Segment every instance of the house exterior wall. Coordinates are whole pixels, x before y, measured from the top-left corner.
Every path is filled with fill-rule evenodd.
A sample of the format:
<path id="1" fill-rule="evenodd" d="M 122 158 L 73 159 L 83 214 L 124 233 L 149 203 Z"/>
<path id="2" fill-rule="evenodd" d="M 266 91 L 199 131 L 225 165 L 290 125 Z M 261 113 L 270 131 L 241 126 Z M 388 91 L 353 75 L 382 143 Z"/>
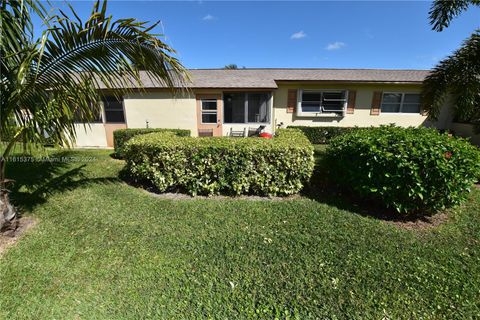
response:
<path id="1" fill-rule="evenodd" d="M 370 111 L 372 104 L 373 94 L 375 91 L 394 92 L 420 93 L 421 85 L 411 84 L 407 85 L 403 84 L 352 84 L 346 83 L 340 84 L 330 83 L 279 83 L 279 87 L 274 94 L 274 117 L 276 125 L 289 126 L 330 126 L 351 127 L 356 126 L 363 127 L 385 125 L 394 123 L 399 126 L 417 126 L 425 124 L 427 117 L 420 114 L 404 114 L 380 113 L 380 115 L 371 115 Z M 342 117 L 299 117 L 295 113 L 288 113 L 287 109 L 288 89 L 321 89 L 356 90 L 355 108 L 353 114 L 347 114 Z"/>
<path id="2" fill-rule="evenodd" d="M 75 143 L 76 147 L 96 147 L 107 148 L 107 143 L 106 132 L 103 123 L 94 123 L 83 126 L 83 124 L 75 124 L 76 135 L 76 139 Z"/>
<path id="3" fill-rule="evenodd" d="M 197 131 L 196 102 L 194 93 L 184 93 L 174 97 L 171 92 L 165 91 L 148 91 L 146 92 L 139 92 L 130 94 L 124 97 L 124 104 L 126 123 L 128 128 L 146 128 L 148 123 L 148 127 L 153 128 L 186 129 L 190 130 L 194 136 Z"/>
<path id="4" fill-rule="evenodd" d="M 420 114 L 403 114 L 381 113 L 377 115 L 370 115 L 374 91 L 392 92 L 421 93 L 421 84 L 383 84 L 323 83 L 279 82 L 277 90 L 253 89 L 197 89 L 175 96 L 170 92 L 164 89 L 150 89 L 146 91 L 132 93 L 124 97 L 123 101 L 125 116 L 125 123 L 122 127 L 133 128 L 147 128 L 147 122 L 149 128 L 189 129 L 194 137 L 198 135 L 197 96 L 206 95 L 217 95 L 223 98 L 224 92 L 238 91 L 243 92 L 259 91 L 264 92 L 272 92 L 269 104 L 270 112 L 270 122 L 262 125 L 266 126 L 265 131 L 274 132 L 277 126 L 285 127 L 294 125 L 307 126 L 330 126 L 351 127 L 356 126 L 363 127 L 393 124 L 400 126 L 433 126 L 443 129 L 451 129 L 452 121 L 450 106 L 451 101 L 447 100 L 438 121 L 433 123 L 427 121 L 427 116 Z M 346 114 L 342 117 L 298 117 L 295 112 L 287 113 L 288 93 L 291 89 L 339 89 L 356 91 L 354 114 Z M 106 127 L 110 124 L 95 123 L 84 129 L 82 125 L 77 125 L 77 139 L 76 146 L 81 147 L 106 147 L 111 146 L 111 132 Z M 225 124 L 221 118 L 221 130 L 224 136 L 228 136 L 231 130 L 248 132 L 248 128 L 257 128 L 262 124 Z M 466 129 L 459 127 L 458 131 L 464 133 Z"/>

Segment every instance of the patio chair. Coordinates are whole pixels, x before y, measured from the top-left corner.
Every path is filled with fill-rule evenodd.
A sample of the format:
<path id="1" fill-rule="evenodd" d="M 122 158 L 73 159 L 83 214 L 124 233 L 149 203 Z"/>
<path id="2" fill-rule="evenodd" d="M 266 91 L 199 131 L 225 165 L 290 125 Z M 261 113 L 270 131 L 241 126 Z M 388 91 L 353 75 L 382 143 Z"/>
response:
<path id="1" fill-rule="evenodd" d="M 246 129 L 245 127 L 243 130 L 233 130 L 233 128 L 230 128 L 230 136 L 233 137 L 245 137 Z"/>
<path id="2" fill-rule="evenodd" d="M 213 135 L 213 129 L 198 129 L 198 136 L 201 137 L 212 137 Z"/>
<path id="3" fill-rule="evenodd" d="M 262 125 L 258 127 L 249 127 L 248 130 L 248 137 L 258 136 L 265 128 L 266 126 L 264 125 Z"/>

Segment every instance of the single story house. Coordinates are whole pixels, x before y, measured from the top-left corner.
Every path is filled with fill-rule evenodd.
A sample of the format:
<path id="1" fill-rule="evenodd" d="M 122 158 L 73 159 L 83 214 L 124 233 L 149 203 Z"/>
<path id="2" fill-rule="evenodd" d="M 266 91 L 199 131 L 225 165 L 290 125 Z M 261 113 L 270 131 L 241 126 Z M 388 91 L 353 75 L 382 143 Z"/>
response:
<path id="1" fill-rule="evenodd" d="M 293 125 L 312 126 L 323 126 L 362 127 L 395 124 L 399 126 L 408 126 L 433 125 L 441 129 L 451 129 L 452 121 L 447 106 L 437 123 L 428 123 L 426 114 L 421 110 L 420 95 L 422 82 L 429 72 L 428 70 L 337 69 L 195 69 L 190 71 L 192 80 L 187 91 L 175 96 L 162 85 L 154 82 L 145 74 L 141 74 L 145 89 L 136 90 L 120 99 L 113 96 L 107 96 L 103 102 L 102 113 L 95 122 L 86 127 L 82 124 L 78 124 L 76 146 L 81 147 L 113 147 L 113 130 L 125 128 L 170 128 L 191 130 L 193 136 L 203 135 L 224 136 L 235 134 L 246 134 L 260 128 L 265 131 L 272 132 L 278 127 L 285 127 Z"/>

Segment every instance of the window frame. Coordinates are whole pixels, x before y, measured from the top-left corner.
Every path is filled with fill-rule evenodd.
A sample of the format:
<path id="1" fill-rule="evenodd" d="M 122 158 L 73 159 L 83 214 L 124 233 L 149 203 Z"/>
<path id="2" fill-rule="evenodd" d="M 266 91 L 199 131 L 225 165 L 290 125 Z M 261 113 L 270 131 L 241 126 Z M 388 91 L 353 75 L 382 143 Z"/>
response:
<path id="1" fill-rule="evenodd" d="M 217 124 L 218 122 L 218 99 L 212 98 L 204 98 L 200 99 L 200 114 L 201 124 L 211 125 L 212 124 Z M 215 122 L 204 122 L 203 120 L 203 116 L 204 112 L 206 114 L 214 114 L 216 115 L 216 119 Z M 204 110 L 203 107 L 203 103 L 204 101 L 209 102 L 215 102 L 216 106 L 216 109 L 214 110 Z"/>
<path id="2" fill-rule="evenodd" d="M 255 125 L 269 125 L 271 122 L 271 117 L 272 109 L 271 111 L 272 101 L 272 93 L 267 91 L 226 91 L 222 93 L 222 124 L 233 125 L 244 125 L 242 124 L 250 125 L 248 124 Z M 226 116 L 225 107 L 225 94 L 237 94 L 242 92 L 244 95 L 244 116 L 245 122 L 225 122 L 225 114 Z M 248 94 L 266 94 L 267 98 L 266 100 L 267 106 L 267 122 L 248 122 Z"/>
<path id="3" fill-rule="evenodd" d="M 122 108 L 121 111 L 122 111 L 123 115 L 123 122 L 116 122 L 108 121 L 107 118 L 106 102 L 108 98 L 112 98 L 112 97 L 116 99 L 117 97 L 113 95 L 109 95 L 111 96 L 106 96 L 102 99 L 103 119 L 103 123 L 106 124 L 126 124 L 126 115 L 125 111 L 124 100 L 123 96 L 118 98 L 122 99 L 120 100 L 116 100 L 120 102 Z M 116 110 L 116 111 L 120 111 L 121 110 Z"/>
<path id="4" fill-rule="evenodd" d="M 297 110 L 296 115 L 299 117 L 344 117 L 348 106 L 349 90 L 341 88 L 342 89 L 330 89 L 321 88 L 317 89 L 298 89 L 297 96 Z M 344 98 L 343 107 L 341 111 L 323 111 L 323 99 L 324 93 L 340 93 L 344 93 Z M 303 101 L 303 96 L 304 92 L 316 93 L 320 93 L 320 111 L 303 111 L 302 105 Z"/>
<path id="5" fill-rule="evenodd" d="M 417 95 L 421 98 L 421 93 L 419 92 L 398 92 L 391 91 L 387 92 L 383 92 L 382 94 L 382 98 L 380 104 L 380 114 L 393 115 L 397 114 L 408 115 L 417 115 L 422 114 L 421 101 L 419 103 L 419 111 L 417 112 L 402 112 L 403 107 L 405 98 L 405 95 L 410 95 L 408 94 L 414 95 L 412 94 Z M 399 111 L 397 112 L 385 112 L 381 109 L 384 103 L 384 96 L 387 94 L 400 94 L 401 96 Z M 394 103 L 389 103 L 392 104 Z"/>

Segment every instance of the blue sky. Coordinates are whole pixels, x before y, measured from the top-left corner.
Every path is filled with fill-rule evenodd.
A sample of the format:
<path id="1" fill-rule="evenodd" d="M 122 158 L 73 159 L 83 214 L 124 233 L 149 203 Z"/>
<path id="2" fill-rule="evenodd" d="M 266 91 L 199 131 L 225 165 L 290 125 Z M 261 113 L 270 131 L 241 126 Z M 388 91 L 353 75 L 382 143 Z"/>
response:
<path id="1" fill-rule="evenodd" d="M 352 68 L 383 68 L 428 69 L 456 49 L 473 30 L 480 27 L 480 8 L 474 6 L 454 20 L 450 27 L 441 33 L 432 31 L 428 22 L 429 1 L 334 1 L 302 2 L 270 1 L 266 2 L 202 1 L 181 2 L 177 1 L 109 1 L 109 11 L 115 18 L 128 17 L 151 21 L 162 20 L 162 25 L 157 31 L 165 34 L 167 43 L 178 51 L 178 57 L 187 68 L 219 68 L 232 63 L 249 68 L 261 67 Z M 70 1 L 81 17 L 88 17 L 93 1 Z M 56 6 L 65 8 L 65 2 L 52 2 Z"/>

